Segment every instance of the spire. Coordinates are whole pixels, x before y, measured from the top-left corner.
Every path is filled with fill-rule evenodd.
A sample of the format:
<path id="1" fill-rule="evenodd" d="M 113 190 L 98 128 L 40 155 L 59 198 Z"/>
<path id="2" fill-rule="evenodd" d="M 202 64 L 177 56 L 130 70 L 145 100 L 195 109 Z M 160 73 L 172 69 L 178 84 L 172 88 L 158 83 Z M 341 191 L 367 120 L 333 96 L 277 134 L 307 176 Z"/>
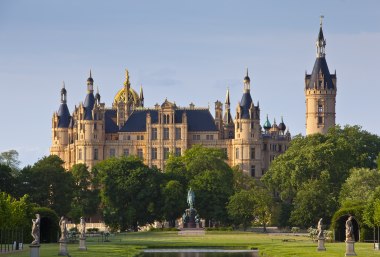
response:
<path id="1" fill-rule="evenodd" d="M 99 88 L 97 87 L 95 98 L 95 99 L 98 105 L 99 103 L 100 105 L 100 100 L 101 98 L 99 92 Z"/>
<path id="2" fill-rule="evenodd" d="M 228 104 L 228 108 L 230 105 L 230 101 L 229 88 L 227 88 L 226 97 L 225 103 L 226 105 L 226 109 Z"/>
<path id="3" fill-rule="evenodd" d="M 245 76 L 243 81 L 244 83 L 244 91 L 245 93 L 250 91 L 250 78 L 248 74 L 248 67 L 246 71 L 246 76 Z"/>
<path id="4" fill-rule="evenodd" d="M 92 77 L 91 70 L 90 68 L 90 74 L 88 79 L 87 80 L 87 89 L 88 93 L 93 93 L 93 83 L 94 81 Z"/>
<path id="5" fill-rule="evenodd" d="M 316 43 L 316 50 L 317 50 L 316 54 L 318 58 L 323 57 L 325 57 L 325 52 L 326 40 L 324 38 L 322 26 L 322 22 L 324 17 L 322 14 L 320 17 L 320 28 L 318 36 Z"/>
<path id="6" fill-rule="evenodd" d="M 61 102 L 62 104 L 66 104 L 67 100 L 67 92 L 65 88 L 65 83 L 63 80 L 63 83 L 61 91 Z"/>
<path id="7" fill-rule="evenodd" d="M 144 107 L 144 101 L 143 88 L 141 83 L 140 88 L 140 93 L 139 97 L 140 99 L 140 103 L 141 107 Z"/>

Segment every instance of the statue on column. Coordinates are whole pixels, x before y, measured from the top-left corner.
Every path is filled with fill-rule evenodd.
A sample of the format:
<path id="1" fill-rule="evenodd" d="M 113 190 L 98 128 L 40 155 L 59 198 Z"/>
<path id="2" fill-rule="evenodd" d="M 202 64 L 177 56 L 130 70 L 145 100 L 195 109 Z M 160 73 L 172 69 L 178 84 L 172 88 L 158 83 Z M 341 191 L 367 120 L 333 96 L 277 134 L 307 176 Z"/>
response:
<path id="1" fill-rule="evenodd" d="M 192 209 L 194 208 L 195 199 L 195 195 L 191 188 L 188 191 L 187 202 L 191 210 Z"/>
<path id="2" fill-rule="evenodd" d="M 38 245 L 40 242 L 40 215 L 38 214 L 36 214 L 36 219 L 32 219 L 32 230 L 31 234 L 34 240 L 33 241 L 31 244 L 34 245 Z"/>

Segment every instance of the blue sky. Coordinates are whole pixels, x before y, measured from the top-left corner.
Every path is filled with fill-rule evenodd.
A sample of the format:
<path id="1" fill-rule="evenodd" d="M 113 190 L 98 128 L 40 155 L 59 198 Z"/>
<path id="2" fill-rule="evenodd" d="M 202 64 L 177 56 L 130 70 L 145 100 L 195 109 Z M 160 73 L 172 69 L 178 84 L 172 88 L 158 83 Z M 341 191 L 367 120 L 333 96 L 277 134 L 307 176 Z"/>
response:
<path id="1" fill-rule="evenodd" d="M 311 71 L 315 60 L 315 41 L 319 27 L 319 15 L 324 14 L 324 34 L 327 40 L 326 57 L 331 72 L 337 71 L 338 82 L 337 111 L 337 124 L 360 125 L 366 130 L 379 135 L 378 100 L 380 83 L 377 75 L 380 71 L 380 1 L 322 1 L 291 0 L 243 1 L 102 1 L 0 0 L 0 108 L 1 112 L 0 129 L 0 152 L 12 149 L 19 151 L 22 165 L 31 164 L 48 153 L 51 142 L 51 116 L 59 108 L 62 80 L 67 84 L 69 112 L 84 99 L 86 92 L 86 79 L 91 68 L 95 86 L 99 87 L 103 102 L 110 106 L 115 94 L 122 86 L 125 68 L 129 69 L 133 88 L 137 90 L 143 84 L 146 107 L 163 102 L 166 98 L 181 106 L 187 106 L 192 102 L 197 106 L 209 106 L 214 115 L 214 101 L 219 100 L 224 101 L 226 89 L 230 88 L 231 102 L 234 113 L 243 91 L 242 80 L 248 66 L 251 79 L 251 92 L 254 102 L 260 101 L 262 124 L 267 113 L 271 120 L 283 118 L 293 135 L 305 132 L 304 74 Z"/>

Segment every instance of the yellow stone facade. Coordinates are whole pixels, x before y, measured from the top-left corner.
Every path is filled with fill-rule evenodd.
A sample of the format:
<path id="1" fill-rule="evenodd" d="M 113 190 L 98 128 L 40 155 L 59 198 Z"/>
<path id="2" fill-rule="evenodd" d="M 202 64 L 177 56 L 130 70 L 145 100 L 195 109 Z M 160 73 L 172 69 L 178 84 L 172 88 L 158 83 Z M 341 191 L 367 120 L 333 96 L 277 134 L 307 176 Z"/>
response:
<path id="1" fill-rule="evenodd" d="M 165 163 L 170 154 L 179 155 L 196 144 L 223 149 L 228 155 L 228 164 L 232 166 L 239 165 L 244 172 L 259 179 L 268 168 L 271 161 L 288 148 L 291 136 L 282 120 L 279 125 L 274 121 L 273 126 L 267 118 L 263 128 L 260 123 L 260 107 L 253 103 L 250 93 L 250 79 L 247 72 L 243 82 L 243 94 L 242 99 L 236 108 L 234 120 L 231 115 L 229 90 L 227 93 L 223 111 L 223 104 L 219 101 L 215 102 L 215 112 L 213 117 L 209 108 L 199 108 L 191 104 L 187 107 L 180 107 L 170 101 L 166 100 L 160 105 L 149 108 L 144 107 L 144 99 L 142 87 L 139 94 L 131 88 L 129 74 L 127 70 L 124 86 L 117 92 L 111 107 L 107 107 L 101 102 L 99 93 L 93 96 L 93 80 L 91 74 L 87 82 L 87 93 L 85 101 L 77 106 L 70 115 L 66 100 L 66 90 L 64 86 L 61 91 L 61 105 L 58 112 L 53 114 L 52 123 L 52 145 L 49 153 L 57 155 L 65 162 L 64 167 L 69 170 L 74 164 L 83 163 L 90 168 L 100 161 L 112 157 L 127 155 L 135 155 L 143 159 L 144 163 L 165 170 Z"/>

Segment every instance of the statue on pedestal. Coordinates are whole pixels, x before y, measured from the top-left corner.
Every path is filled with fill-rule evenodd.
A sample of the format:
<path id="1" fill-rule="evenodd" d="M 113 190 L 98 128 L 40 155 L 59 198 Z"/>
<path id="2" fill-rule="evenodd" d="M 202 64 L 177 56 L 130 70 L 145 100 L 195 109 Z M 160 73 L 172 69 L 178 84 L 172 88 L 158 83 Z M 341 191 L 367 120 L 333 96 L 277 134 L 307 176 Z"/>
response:
<path id="1" fill-rule="evenodd" d="M 59 241 L 67 241 L 68 233 L 66 224 L 67 222 L 64 216 L 62 216 L 59 222 L 59 224 L 61 232 L 61 236 Z"/>
<path id="2" fill-rule="evenodd" d="M 34 245 L 38 245 L 40 242 L 40 215 L 38 214 L 36 214 L 36 219 L 32 219 L 32 230 L 31 234 L 34 240 L 33 241 L 31 244 Z"/>
<path id="3" fill-rule="evenodd" d="M 85 238 L 86 227 L 86 223 L 84 217 L 81 217 L 80 220 L 80 224 L 79 228 L 80 238 Z"/>
<path id="4" fill-rule="evenodd" d="M 346 230 L 346 241 L 355 241 L 354 230 L 352 221 L 353 217 L 351 215 L 346 222 L 346 226 L 345 224 Z"/>
<path id="5" fill-rule="evenodd" d="M 319 239 L 324 238 L 324 234 L 323 227 L 322 218 L 320 218 L 319 222 L 318 220 L 317 229 L 318 232 L 317 237 Z"/>
<path id="6" fill-rule="evenodd" d="M 183 228 L 201 228 L 201 223 L 199 215 L 197 214 L 197 210 L 194 208 L 195 204 L 195 195 L 192 189 L 190 188 L 188 191 L 187 198 L 187 202 L 189 206 L 189 208 L 185 210 L 184 214 L 182 216 Z"/>

